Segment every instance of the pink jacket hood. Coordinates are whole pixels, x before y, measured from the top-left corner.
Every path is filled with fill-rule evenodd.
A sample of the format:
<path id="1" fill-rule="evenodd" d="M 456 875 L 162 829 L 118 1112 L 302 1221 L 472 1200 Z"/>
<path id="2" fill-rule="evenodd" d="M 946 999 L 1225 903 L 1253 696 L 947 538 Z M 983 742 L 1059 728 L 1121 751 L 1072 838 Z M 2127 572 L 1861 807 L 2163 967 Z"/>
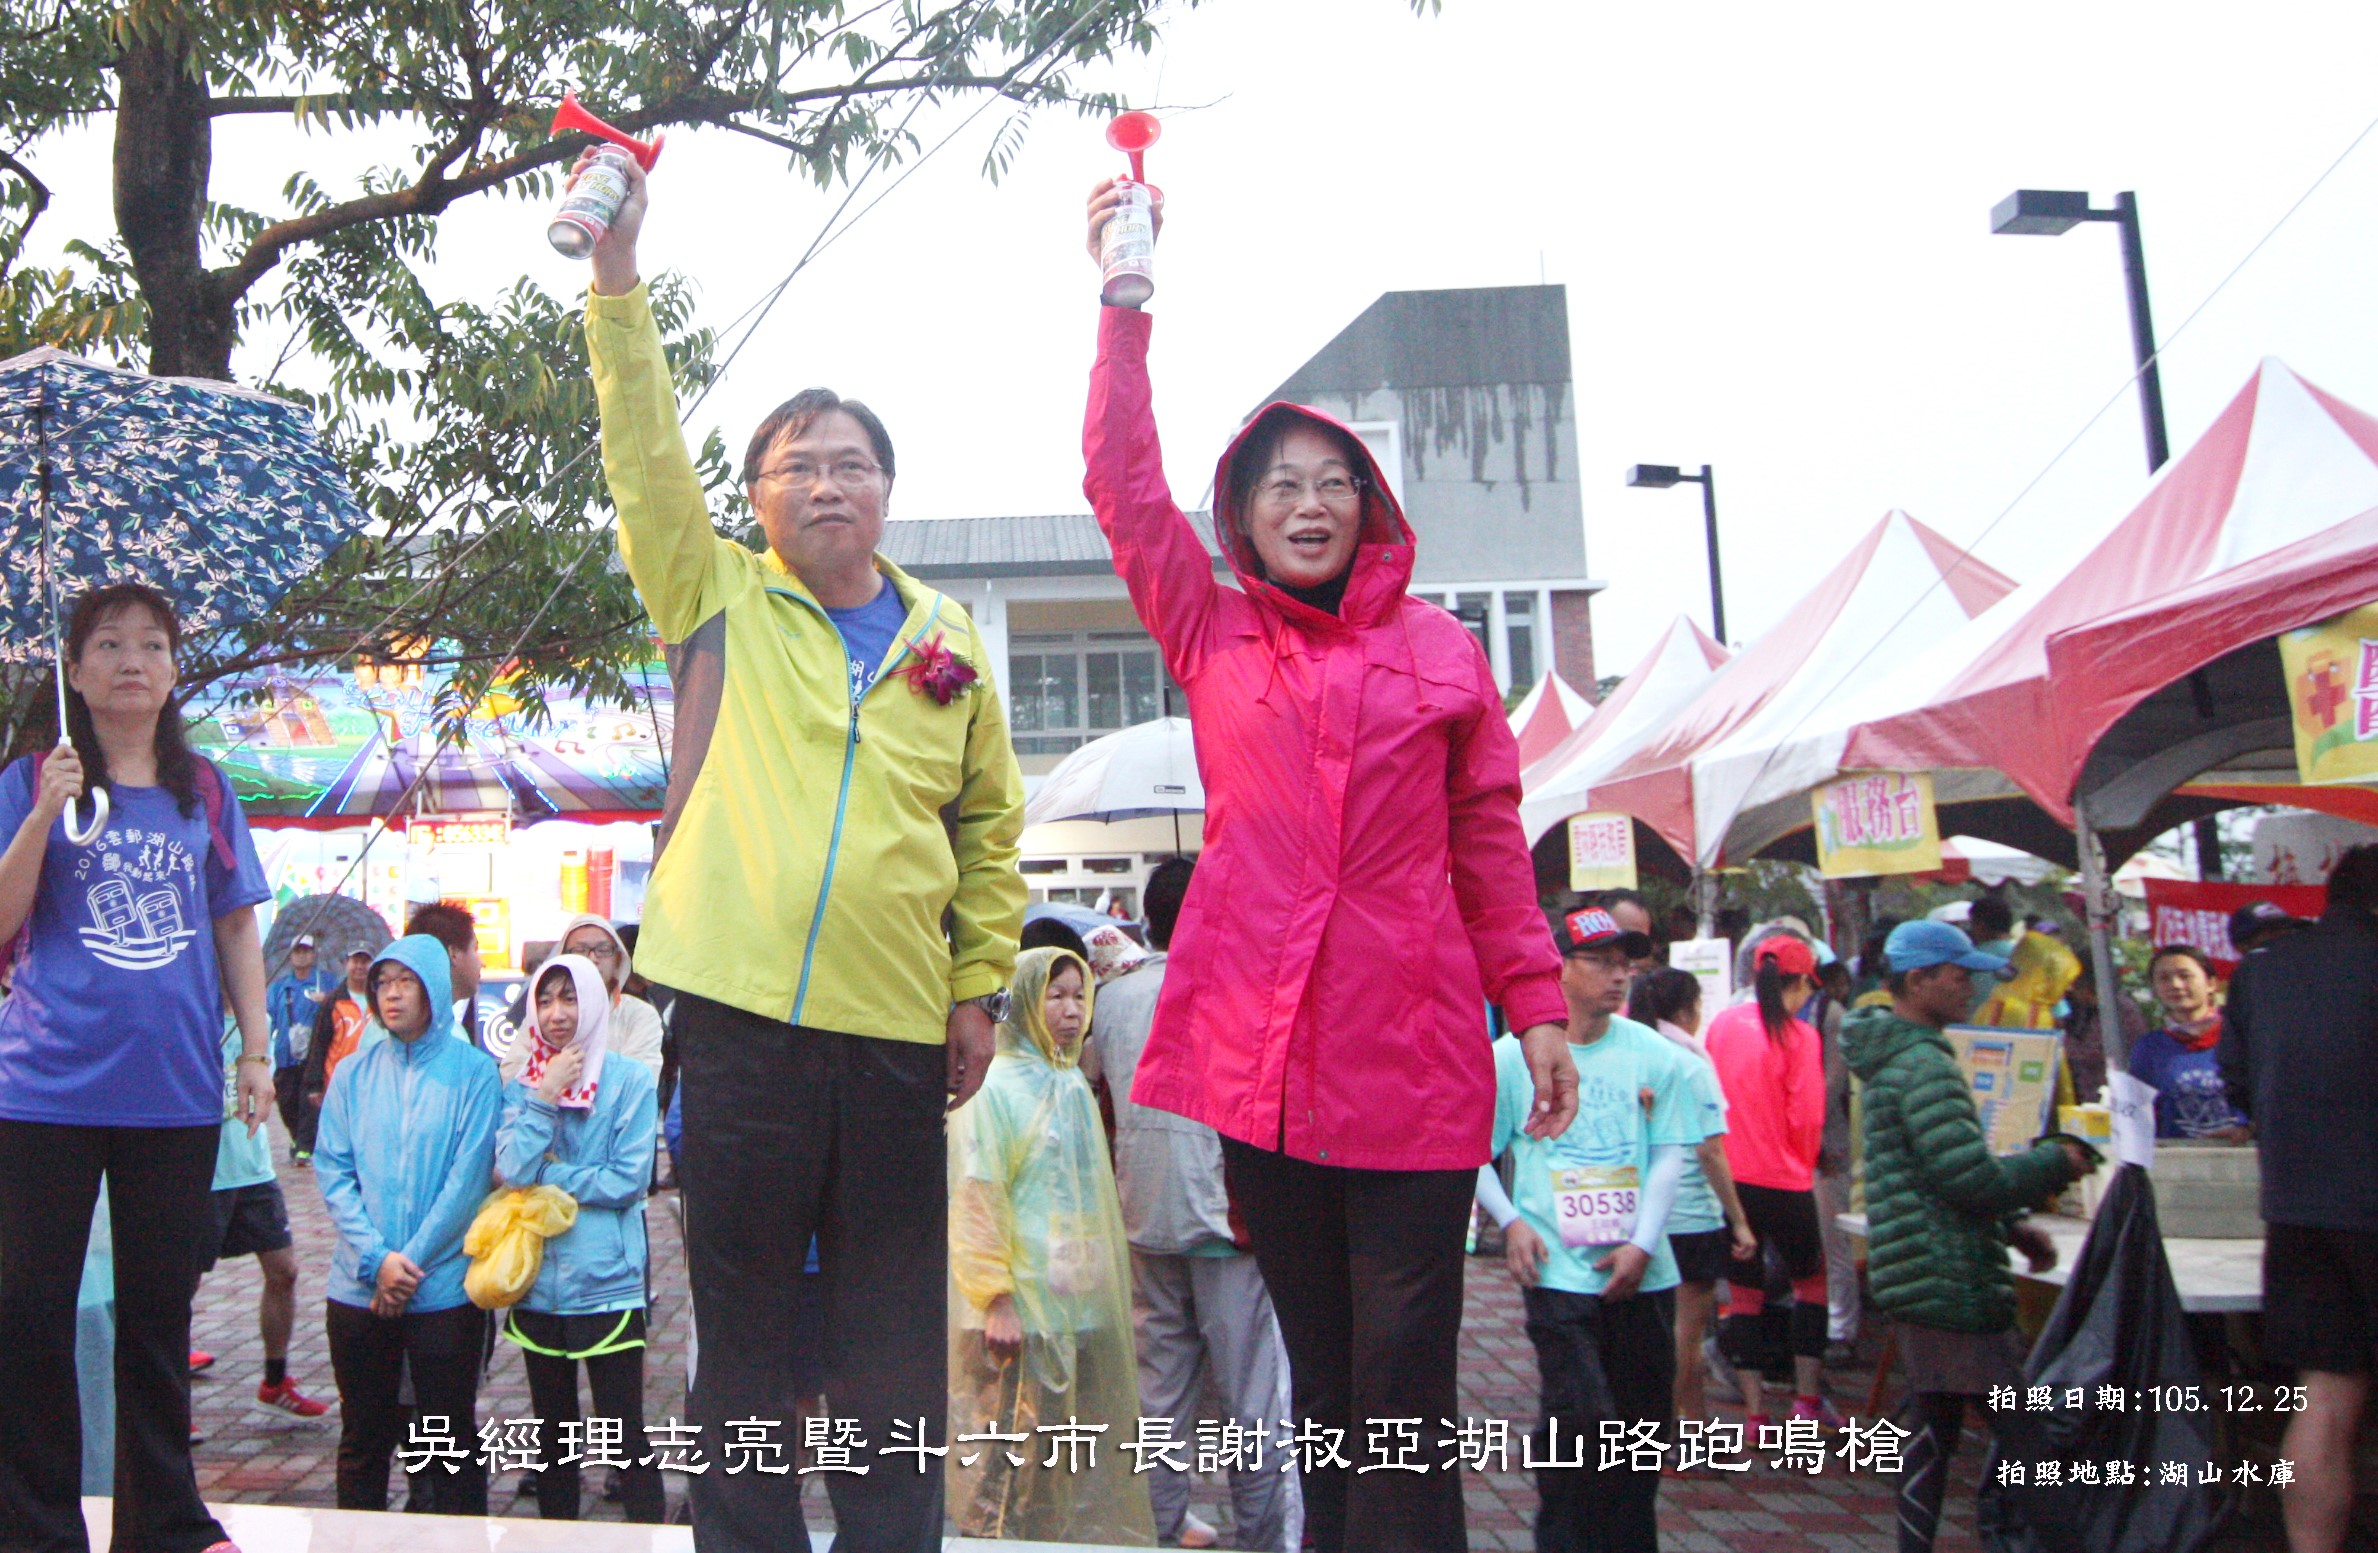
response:
<path id="1" fill-rule="evenodd" d="M 1217 459 L 1214 487 L 1216 540 L 1245 593 L 1289 617 L 1324 628 L 1333 618 L 1268 582 L 1245 528 L 1245 518 L 1234 499 L 1233 469 L 1255 448 L 1267 442 L 1284 423 L 1304 422 L 1335 431 L 1360 454 L 1363 491 L 1361 535 L 1349 572 L 1344 601 L 1335 620 L 1360 628 L 1394 618 L 1409 587 L 1417 540 L 1371 450 L 1348 427 L 1320 410 L 1277 400 L 1251 417 Z"/>
<path id="2" fill-rule="evenodd" d="M 1201 1122 L 1238 1141 L 1331 1165 L 1404 1170 L 1473 1168 L 1487 1159 L 1496 1085 L 1485 1014 L 1492 1000 L 1517 1028 L 1565 1019 L 1557 958 L 1535 898 L 1533 869 L 1517 816 L 1518 754 L 1488 662 L 1474 638 L 1446 611 L 1409 596 L 1414 534 L 1366 451 L 1364 527 L 1338 614 L 1309 606 L 1264 580 L 1230 507 L 1231 463 L 1284 416 L 1338 424 L 1303 406 L 1270 405 L 1243 429 L 1217 466 L 1217 532 L 1240 587 L 1226 587 L 1165 483 L 1145 364 L 1151 320 L 1137 311 L 1105 308 L 1085 427 L 1086 490 L 1138 612 L 1187 695 L 1207 802 L 1206 847 L 1172 940 L 1167 976 L 1131 1098 Z"/>

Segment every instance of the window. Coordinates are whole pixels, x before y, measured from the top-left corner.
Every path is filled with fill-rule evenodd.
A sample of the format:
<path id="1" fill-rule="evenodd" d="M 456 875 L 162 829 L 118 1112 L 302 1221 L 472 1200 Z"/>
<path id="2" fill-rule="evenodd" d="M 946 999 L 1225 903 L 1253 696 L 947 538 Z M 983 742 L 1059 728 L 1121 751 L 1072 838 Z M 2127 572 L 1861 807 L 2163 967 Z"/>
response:
<path id="1" fill-rule="evenodd" d="M 1455 615 L 1479 643 L 1495 669 L 1501 690 L 1527 689 L 1553 666 L 1545 632 L 1549 624 L 1549 590 L 1523 585 L 1488 583 L 1477 585 L 1478 591 L 1444 591 L 1437 589 L 1415 589 L 1413 595 L 1443 607 Z"/>
<path id="2" fill-rule="evenodd" d="M 1533 592 L 1506 592 L 1503 596 L 1509 684 L 1511 688 L 1533 685 L 1538 675 L 1535 610 L 1536 596 Z"/>
<path id="3" fill-rule="evenodd" d="M 1031 634 L 1012 637 L 1008 664 L 1014 746 L 1019 755 L 1066 754 L 1095 737 L 1164 716 L 1167 681 L 1152 642 L 1139 633 L 1092 632 L 1075 635 Z M 1186 711 L 1186 697 L 1171 686 L 1171 706 L 1176 715 Z"/>
<path id="4" fill-rule="evenodd" d="M 1449 606 L 1465 628 L 1469 630 L 1492 662 L 1494 655 L 1491 637 L 1491 616 L 1492 594 L 1480 592 L 1456 594 Z"/>

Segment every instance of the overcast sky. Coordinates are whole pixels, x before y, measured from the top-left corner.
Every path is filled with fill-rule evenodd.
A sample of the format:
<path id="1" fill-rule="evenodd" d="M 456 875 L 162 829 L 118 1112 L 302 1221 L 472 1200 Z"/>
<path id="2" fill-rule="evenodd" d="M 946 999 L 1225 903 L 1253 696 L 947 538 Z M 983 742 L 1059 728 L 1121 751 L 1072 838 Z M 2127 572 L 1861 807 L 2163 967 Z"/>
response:
<path id="1" fill-rule="evenodd" d="M 1172 116 L 1148 169 L 1170 200 L 1156 296 L 1158 409 L 1178 493 L 1195 502 L 1219 445 L 1253 403 L 1385 290 L 1556 282 L 1568 287 L 1590 571 L 1610 585 L 1594 607 L 1602 673 L 1624 670 L 1677 610 L 1708 617 L 1697 491 L 1626 491 L 1623 467 L 1637 461 L 1717 466 L 1733 637 L 1754 638 L 1889 508 L 1901 507 L 2024 580 L 2133 504 L 2146 483 L 2137 408 L 2123 398 L 2009 514 L 2000 515 L 2128 377 L 2130 352 L 2115 231 L 2092 224 L 2058 239 L 1990 237 L 1988 209 L 2016 186 L 2139 192 L 2158 325 L 2167 337 L 2375 115 L 2378 10 L 2337 4 L 1667 5 L 1628 8 L 1566 0 L 1446 0 L 1442 16 L 1414 18 L 1403 0 L 1211 0 L 1171 16 L 1157 54 L 1114 73 L 1134 103 L 1212 104 Z M 1096 277 L 1080 247 L 1085 188 L 1120 165 L 1093 124 L 1056 114 L 1039 119 L 1011 176 L 994 188 L 978 174 L 995 107 L 800 278 L 695 424 L 723 426 L 734 448 L 770 404 L 811 382 L 868 399 L 890 423 L 902 456 L 895 517 L 1080 511 L 1079 416 L 1094 327 Z M 2366 143 L 2167 352 L 2164 375 L 2175 452 L 2184 449 L 2269 354 L 2351 402 L 2377 409 L 2378 143 Z M 837 200 L 785 170 L 777 153 L 727 136 L 679 135 L 659 165 L 646 268 L 686 270 L 721 324 L 780 277 Z M 543 208 L 477 199 L 446 220 L 442 284 L 485 297 L 524 269 L 555 290 L 582 283 L 542 242 Z M 292 128 L 241 119 L 219 128 L 217 196 L 275 210 Z M 44 226 L 50 240 L 105 227 L 105 125 L 37 162 L 62 196 Z M 963 109 L 918 124 L 932 144 Z M 319 138 L 297 154 L 335 168 Z"/>

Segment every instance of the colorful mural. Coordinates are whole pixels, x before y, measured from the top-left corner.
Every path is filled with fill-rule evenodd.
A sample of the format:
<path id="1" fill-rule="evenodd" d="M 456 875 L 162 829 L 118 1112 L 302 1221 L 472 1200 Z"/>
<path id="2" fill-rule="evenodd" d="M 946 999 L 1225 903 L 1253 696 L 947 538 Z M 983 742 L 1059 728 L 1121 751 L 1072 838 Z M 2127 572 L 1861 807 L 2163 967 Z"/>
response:
<path id="1" fill-rule="evenodd" d="M 354 824 L 395 812 L 401 800 L 406 813 L 509 812 L 520 824 L 548 818 L 595 820 L 657 817 L 664 799 L 672 700 L 665 667 L 656 660 L 630 671 L 635 703 L 625 707 L 573 697 L 549 697 L 546 717 L 531 729 L 518 702 L 498 687 L 470 711 L 466 737 L 439 751 L 437 717 L 450 676 L 408 665 L 364 665 L 351 672 L 296 675 L 273 671 L 211 686 L 211 708 L 191 724 L 192 744 L 223 767 L 252 823 Z"/>

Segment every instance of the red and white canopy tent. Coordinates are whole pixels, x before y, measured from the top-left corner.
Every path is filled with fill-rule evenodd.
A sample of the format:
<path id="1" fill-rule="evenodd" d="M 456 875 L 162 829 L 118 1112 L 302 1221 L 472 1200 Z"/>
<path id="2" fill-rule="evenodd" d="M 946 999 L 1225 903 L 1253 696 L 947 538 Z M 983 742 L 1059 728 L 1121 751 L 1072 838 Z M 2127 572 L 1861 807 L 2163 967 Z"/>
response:
<path id="1" fill-rule="evenodd" d="M 1560 808 L 1563 798 L 1539 799 L 1541 790 L 1572 791 L 1622 762 L 1646 739 L 1654 735 L 1701 690 L 1732 654 L 1686 615 L 1676 616 L 1639 663 L 1581 725 L 1557 745 L 1532 756 L 1522 739 L 1523 815 L 1531 842 L 1577 809 Z"/>
<path id="2" fill-rule="evenodd" d="M 1595 706 L 1554 671 L 1543 676 L 1509 715 L 1509 723 L 1519 745 L 1521 766 L 1526 766 L 1564 742 L 1593 712 Z"/>
<path id="3" fill-rule="evenodd" d="M 1926 647 L 2012 592 L 2015 584 L 1903 512 L 1891 512 L 1873 526 L 1845 558 L 1762 637 L 1719 669 L 1690 700 L 1622 751 L 1555 770 L 1527 771 L 1521 817 L 1532 839 L 1570 814 L 1595 810 L 1623 811 L 1648 826 L 1696 869 L 1718 865 L 1725 820 L 1740 810 L 1740 791 L 1762 775 L 1766 751 L 1870 665 L 1897 662 Z"/>
<path id="4" fill-rule="evenodd" d="M 2183 819 L 2240 802 L 2276 802 L 2293 780 L 2292 721 L 2274 637 L 2378 598 L 2378 421 L 2268 359 L 2186 455 L 2167 469 L 2143 501 L 2065 569 L 2013 593 L 1914 661 L 1830 699 L 1770 750 L 1732 817 L 1702 815 L 1704 855 L 1748 858 L 1808 824 L 1807 789 L 1851 769 L 1931 771 L 1944 825 L 2039 851 L 2043 823 L 2062 831 L 2088 886 L 2102 998 L 2116 995 L 2105 937 L 2112 908 L 2101 836 L 2125 850 Z"/>
<path id="5" fill-rule="evenodd" d="M 1930 771 L 1949 827 L 2071 860 L 2079 794 L 2095 793 L 2090 820 L 2128 846 L 2192 815 L 2243 800 L 2202 791 L 2174 797 L 2174 788 L 2208 773 L 2231 784 L 2293 780 L 2283 692 L 2270 637 L 2378 597 L 2378 491 L 2378 422 L 2269 360 L 2186 454 L 2168 468 L 2143 501 L 2066 567 L 2021 588 L 1914 657 L 1843 687 L 1768 749 L 1733 813 L 1701 815 L 1704 855 L 1744 860 L 1810 824 L 1807 790 L 1850 769 Z M 2143 714 L 2146 721 L 2109 743 L 2119 724 Z M 2251 647 L 2256 662 L 2220 662 Z"/>

